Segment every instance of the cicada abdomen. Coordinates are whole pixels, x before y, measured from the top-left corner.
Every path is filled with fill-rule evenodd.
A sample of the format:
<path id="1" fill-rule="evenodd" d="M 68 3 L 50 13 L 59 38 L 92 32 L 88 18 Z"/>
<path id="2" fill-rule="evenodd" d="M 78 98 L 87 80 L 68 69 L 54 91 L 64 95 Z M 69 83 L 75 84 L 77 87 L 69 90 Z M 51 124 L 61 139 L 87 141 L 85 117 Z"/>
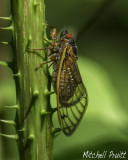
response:
<path id="1" fill-rule="evenodd" d="M 74 132 L 83 116 L 86 108 L 87 106 L 87 93 L 80 74 L 77 63 L 77 47 L 75 42 L 74 39 L 71 34 L 66 31 L 62 31 L 60 36 L 57 40 L 56 46 L 58 49 L 55 55 L 56 59 L 53 66 L 54 70 L 52 76 L 52 80 L 54 89 L 57 94 L 57 99 L 58 117 L 60 126 L 65 135 L 70 135 Z"/>

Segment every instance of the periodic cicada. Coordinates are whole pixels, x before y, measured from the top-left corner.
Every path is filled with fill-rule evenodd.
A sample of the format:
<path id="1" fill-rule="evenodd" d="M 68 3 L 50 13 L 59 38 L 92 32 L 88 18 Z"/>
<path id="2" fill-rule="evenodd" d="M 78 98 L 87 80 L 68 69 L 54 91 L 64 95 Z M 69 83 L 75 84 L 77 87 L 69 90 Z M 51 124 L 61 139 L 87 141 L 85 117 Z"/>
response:
<path id="1" fill-rule="evenodd" d="M 60 127 L 64 134 L 67 136 L 71 135 L 76 129 L 80 122 L 83 116 L 87 106 L 87 94 L 86 89 L 83 83 L 77 63 L 77 48 L 76 43 L 74 39 L 70 33 L 69 34 L 67 30 L 62 31 L 58 39 L 56 36 L 56 29 L 53 29 L 51 33 L 51 39 L 53 40 L 52 44 L 51 42 L 47 41 L 51 45 L 47 48 L 50 49 L 50 56 L 49 54 L 51 60 L 45 63 L 52 62 L 53 60 L 53 68 L 54 70 L 52 74 L 52 79 L 53 87 L 57 95 L 57 110 Z"/>
<path id="2" fill-rule="evenodd" d="M 67 30 L 62 31 L 59 38 L 56 38 L 56 29 L 53 29 L 52 33 L 51 34 L 51 38 L 54 42 L 50 44 L 49 48 L 51 52 L 51 56 L 50 58 L 53 62 L 53 68 L 54 70 L 52 74 L 52 79 L 53 87 L 57 95 L 57 110 L 60 127 L 64 134 L 68 136 L 72 134 L 75 130 L 80 122 L 83 116 L 87 106 L 87 94 L 86 89 L 83 83 L 77 63 L 77 47 L 74 39 L 70 33 L 69 34 Z"/>

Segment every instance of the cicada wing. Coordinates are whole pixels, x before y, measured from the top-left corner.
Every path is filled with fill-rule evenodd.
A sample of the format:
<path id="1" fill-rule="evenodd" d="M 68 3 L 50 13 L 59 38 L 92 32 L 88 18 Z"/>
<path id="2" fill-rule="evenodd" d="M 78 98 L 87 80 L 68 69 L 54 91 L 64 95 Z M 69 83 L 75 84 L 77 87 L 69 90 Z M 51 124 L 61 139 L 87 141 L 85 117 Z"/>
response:
<path id="1" fill-rule="evenodd" d="M 87 104 L 87 96 L 86 91 L 83 92 L 81 97 L 81 94 L 82 93 L 79 93 L 81 91 L 78 91 L 78 93 L 77 92 L 76 90 L 75 92 L 72 98 L 71 97 L 72 101 L 76 101 L 74 100 L 79 98 L 76 97 L 80 95 L 80 100 L 76 103 L 72 105 L 71 105 L 68 107 L 61 105 L 60 107 L 61 123 L 61 128 L 65 135 L 67 135 L 67 136 L 72 134 L 75 130 L 79 124 L 84 114 Z M 78 89 L 79 90 L 84 87 L 84 85 L 83 84 L 79 84 L 77 87 L 77 91 Z"/>
<path id="2" fill-rule="evenodd" d="M 59 103 L 59 113 L 58 115 L 61 122 L 60 123 L 61 130 L 62 130 L 64 134 L 68 136 L 72 134 L 75 130 L 79 124 L 83 116 L 87 106 L 87 94 L 86 89 L 82 81 L 82 79 L 77 65 L 76 60 L 71 57 L 69 57 L 65 60 L 64 60 L 62 69 L 60 82 Z"/>

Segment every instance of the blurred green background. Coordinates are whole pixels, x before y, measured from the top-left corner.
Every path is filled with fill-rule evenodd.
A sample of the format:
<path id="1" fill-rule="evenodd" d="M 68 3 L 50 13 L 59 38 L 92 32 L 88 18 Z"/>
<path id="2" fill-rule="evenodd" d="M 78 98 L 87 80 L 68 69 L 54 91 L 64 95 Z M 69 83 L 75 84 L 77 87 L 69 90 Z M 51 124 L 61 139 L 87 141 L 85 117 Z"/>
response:
<path id="1" fill-rule="evenodd" d="M 126 156 L 128 160 L 128 87 L 127 83 L 128 79 L 128 22 L 127 18 L 128 16 L 128 0 L 60 0 L 46 0 L 46 19 L 49 25 L 56 27 L 59 34 L 62 29 L 68 28 L 71 33 L 75 36 L 78 47 L 78 64 L 85 85 L 88 91 L 89 102 L 86 113 L 80 125 L 75 133 L 70 137 L 65 137 L 62 133 L 58 136 L 56 138 L 54 142 L 54 160 L 81 160 L 83 156 L 84 151 L 92 151 L 96 153 L 98 150 L 101 154 L 104 150 L 108 152 L 113 151 L 116 153 L 120 153 L 120 151 L 125 151 L 127 152 Z M 15 113 L 6 112 L 2 107 L 4 105 L 15 104 L 15 87 L 11 72 L 8 68 L 0 66 L 0 119 L 5 118 L 9 119 L 13 118 Z M 15 142 L 0 137 L 0 160 L 18 160 L 17 150 Z M 9 46 L 0 45 L 0 60 L 9 61 L 12 59 L 12 54 Z M 10 13 L 10 5 L 8 0 L 1 0 L 0 4 L 0 16 L 8 16 Z M 0 122 L 0 132 L 2 132 L 10 134 L 14 132 L 13 127 L 3 126 Z M 8 32 L 2 32 L 0 29 L 0 41 L 10 40 L 12 35 Z M 10 22 L 0 20 L 0 26 L 8 26 Z M 52 106 L 55 107 L 55 94 L 52 98 Z M 57 119 L 56 115 L 54 115 L 54 123 L 56 123 Z M 106 159 L 109 159 L 107 155 Z"/>

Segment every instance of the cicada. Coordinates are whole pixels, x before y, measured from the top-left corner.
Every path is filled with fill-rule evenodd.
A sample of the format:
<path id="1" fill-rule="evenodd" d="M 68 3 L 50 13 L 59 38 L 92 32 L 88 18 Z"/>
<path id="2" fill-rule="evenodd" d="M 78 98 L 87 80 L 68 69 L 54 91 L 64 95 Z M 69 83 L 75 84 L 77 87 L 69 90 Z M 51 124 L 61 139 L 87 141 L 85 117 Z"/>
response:
<path id="1" fill-rule="evenodd" d="M 56 29 L 54 28 L 51 33 L 51 38 L 53 42 L 47 42 L 51 45 L 47 48 L 50 49 L 50 56 L 51 61 L 48 62 L 54 61 L 53 62 L 53 68 L 54 70 L 52 74 L 52 81 L 53 87 L 57 95 L 57 109 L 59 124 L 61 129 L 66 136 L 70 135 L 75 131 L 81 120 L 87 107 L 87 92 L 82 80 L 79 69 L 77 63 L 77 58 L 78 60 L 77 53 L 77 46 L 75 41 L 70 32 L 69 34 L 67 30 L 62 31 L 59 37 L 57 39 L 56 34 Z"/>
<path id="2" fill-rule="evenodd" d="M 52 74 L 52 79 L 53 87 L 57 95 L 57 110 L 60 127 L 64 134 L 68 136 L 72 134 L 76 129 L 80 122 L 83 116 L 87 106 L 87 92 L 82 80 L 79 69 L 77 63 L 77 46 L 75 41 L 70 32 L 69 34 L 67 30 L 62 31 L 59 37 L 60 38 L 56 38 L 56 29 L 53 29 L 52 33 L 51 34 L 51 38 L 54 42 L 50 44 L 49 48 L 51 52 L 51 60 L 53 60 L 53 68 L 54 70 Z"/>

